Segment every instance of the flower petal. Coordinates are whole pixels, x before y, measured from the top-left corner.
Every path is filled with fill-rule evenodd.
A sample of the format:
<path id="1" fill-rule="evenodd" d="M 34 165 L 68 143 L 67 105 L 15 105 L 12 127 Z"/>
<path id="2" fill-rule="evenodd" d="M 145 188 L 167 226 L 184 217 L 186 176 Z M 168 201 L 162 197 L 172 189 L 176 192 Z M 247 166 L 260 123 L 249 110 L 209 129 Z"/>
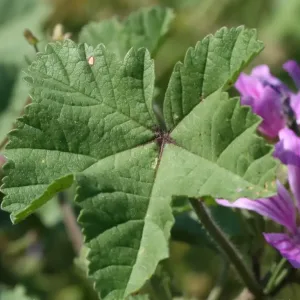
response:
<path id="1" fill-rule="evenodd" d="M 251 76 L 252 76 L 260 80 L 266 84 L 270 84 L 276 86 L 280 86 L 285 88 L 282 82 L 277 78 L 272 75 L 268 66 L 266 65 L 261 65 L 257 66 L 252 69 Z"/>
<path id="2" fill-rule="evenodd" d="M 300 67 L 297 63 L 296 61 L 290 60 L 283 65 L 283 69 L 288 72 L 290 76 L 293 80 L 297 88 L 300 89 Z"/>
<path id="3" fill-rule="evenodd" d="M 275 146 L 274 157 L 278 158 L 283 164 L 296 166 L 300 168 L 300 140 L 292 130 L 288 128 L 282 128 L 284 129 L 280 130 L 279 135 L 280 140 Z"/>
<path id="4" fill-rule="evenodd" d="M 241 96 L 249 98 L 250 97 L 254 99 L 259 99 L 261 95 L 263 90 L 263 86 L 261 82 L 256 78 L 248 75 L 244 73 L 241 73 L 237 80 L 235 84 L 235 88 L 238 90 L 241 95 Z"/>
<path id="5" fill-rule="evenodd" d="M 285 122 L 284 117 L 282 113 L 281 102 L 281 95 L 277 91 L 267 85 L 263 90 L 261 97 L 257 102 L 256 100 L 255 108 L 253 108 L 253 112 L 257 114 L 263 118 L 263 120 L 259 127 L 260 131 L 267 136 L 273 138 L 277 137 L 280 130 L 285 127 Z"/>
<path id="6" fill-rule="evenodd" d="M 232 203 L 224 199 L 216 199 L 216 202 L 221 205 L 233 208 L 238 208 L 253 211 L 263 216 L 267 217 L 280 224 L 286 227 L 290 232 L 294 233 L 297 231 L 296 220 L 296 213 L 294 204 L 292 199 L 287 191 L 281 183 L 277 182 L 278 191 L 278 195 L 272 197 L 266 198 L 262 198 L 255 200 L 245 198 L 241 198 Z"/>
<path id="7" fill-rule="evenodd" d="M 277 137 L 279 132 L 285 125 L 285 120 L 282 111 L 282 98 L 286 95 L 292 96 L 292 94 L 288 88 L 277 78 L 272 75 L 267 65 L 261 65 L 253 68 L 251 75 L 248 75 L 244 73 L 240 74 L 235 84 L 235 88 L 241 93 L 241 105 L 250 105 L 254 113 L 262 117 L 263 120 L 258 129 L 266 136 L 272 139 Z"/>
<path id="8" fill-rule="evenodd" d="M 291 106 L 296 116 L 297 122 L 299 125 L 300 121 L 300 92 L 299 92 L 296 94 L 291 93 L 290 96 L 291 102 Z"/>
<path id="9" fill-rule="evenodd" d="M 278 158 L 285 164 L 288 166 L 288 176 L 289 184 L 297 203 L 298 210 L 300 211 L 300 183 L 299 185 L 300 179 L 300 138 L 291 130 L 287 128 L 283 128 L 279 133 L 280 141 L 276 145 L 275 149 L 274 156 Z"/>
<path id="10" fill-rule="evenodd" d="M 277 249 L 281 254 L 284 257 L 289 261 L 294 268 L 300 268 L 300 240 L 298 236 L 290 237 L 289 235 L 281 233 L 264 233 L 265 240 L 273 247 Z"/>

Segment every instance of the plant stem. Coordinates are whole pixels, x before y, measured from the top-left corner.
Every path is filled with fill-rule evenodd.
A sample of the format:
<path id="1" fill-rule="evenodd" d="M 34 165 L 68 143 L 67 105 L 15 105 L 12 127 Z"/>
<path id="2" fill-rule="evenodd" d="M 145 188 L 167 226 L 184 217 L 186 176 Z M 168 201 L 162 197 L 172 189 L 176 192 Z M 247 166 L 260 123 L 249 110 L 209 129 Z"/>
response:
<path id="1" fill-rule="evenodd" d="M 262 289 L 247 266 L 244 262 L 242 256 L 236 248 L 230 241 L 212 218 L 209 213 L 204 203 L 200 200 L 194 199 L 190 199 L 190 202 L 198 217 L 202 224 L 210 235 L 214 239 L 216 243 L 226 256 L 233 265 L 245 284 L 249 290 L 257 299 L 261 299 L 263 295 Z"/>
<path id="2" fill-rule="evenodd" d="M 58 195 L 58 199 L 61 209 L 63 216 L 64 223 L 69 237 L 74 249 L 75 253 L 79 256 L 81 248 L 83 243 L 83 239 L 82 234 L 77 222 L 73 209 L 70 204 L 67 200 L 65 194 L 65 192 L 59 192 Z"/>
<path id="3" fill-rule="evenodd" d="M 285 267 L 287 260 L 284 258 L 282 258 L 276 266 L 269 279 L 264 290 L 265 295 L 266 294 L 270 294 L 271 293 L 278 283 L 280 283 L 283 278 L 280 276 Z M 281 280 L 278 281 L 279 275 Z"/>

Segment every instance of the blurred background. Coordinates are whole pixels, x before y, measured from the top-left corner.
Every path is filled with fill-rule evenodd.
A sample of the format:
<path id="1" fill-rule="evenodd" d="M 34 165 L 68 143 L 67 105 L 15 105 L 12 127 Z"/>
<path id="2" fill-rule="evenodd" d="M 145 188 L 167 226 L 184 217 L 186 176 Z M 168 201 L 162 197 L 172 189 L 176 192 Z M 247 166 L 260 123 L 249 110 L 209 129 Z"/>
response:
<path id="1" fill-rule="evenodd" d="M 259 38 L 265 43 L 265 49 L 246 71 L 250 71 L 254 64 L 268 64 L 273 73 L 284 80 L 289 80 L 280 66 L 288 59 L 300 60 L 300 0 L 127 0 L 0 0 L 0 143 L 2 152 L 6 142 L 6 135 L 13 127 L 13 122 L 22 112 L 24 105 L 28 103 L 27 88 L 22 79 L 22 70 L 35 57 L 35 51 L 24 38 L 23 33 L 27 27 L 40 40 L 39 47 L 43 48 L 53 35 L 53 31 L 57 24 L 62 24 L 65 32 L 69 32 L 75 42 L 82 27 L 91 21 L 99 21 L 118 15 L 122 20 L 132 12 L 142 7 L 161 5 L 173 8 L 176 14 L 170 31 L 155 56 L 158 92 L 163 95 L 174 65 L 178 60 L 182 60 L 188 47 L 193 46 L 206 35 L 214 32 L 222 26 L 230 27 L 240 25 L 257 28 Z M 78 210 L 72 206 L 73 191 L 71 190 L 52 200 L 37 213 L 20 224 L 12 225 L 7 213 L 0 211 L 0 299 L 21 299 L 22 285 L 29 294 L 43 300 L 98 300 L 91 283 L 86 277 L 86 266 L 83 250 L 78 258 L 76 244 L 67 226 L 72 226 L 72 210 L 76 216 Z M 172 232 L 170 247 L 171 259 L 165 262 L 174 295 L 181 299 L 207 299 L 214 282 L 220 279 L 225 270 L 230 270 L 220 299 L 230 300 L 241 287 L 238 279 L 196 221 L 190 216 L 180 215 Z M 244 252 L 246 256 L 255 255 L 260 249 L 252 245 L 261 245 L 262 241 L 253 241 L 255 233 L 245 229 L 235 213 L 219 208 L 213 212 L 225 230 L 236 243 L 243 239 Z M 284 299 L 299 299 L 300 291 L 294 285 L 288 285 L 284 292 Z M 265 253 L 267 267 L 272 259 Z M 13 292 L 9 290 L 18 286 Z M 183 295 L 178 291 L 183 290 Z"/>

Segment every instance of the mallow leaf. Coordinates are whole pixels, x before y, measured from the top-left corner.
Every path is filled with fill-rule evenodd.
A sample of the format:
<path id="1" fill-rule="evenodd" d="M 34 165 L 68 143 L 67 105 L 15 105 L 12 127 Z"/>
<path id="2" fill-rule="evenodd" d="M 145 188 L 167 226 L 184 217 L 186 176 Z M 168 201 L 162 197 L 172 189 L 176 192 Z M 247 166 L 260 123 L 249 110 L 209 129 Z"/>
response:
<path id="1" fill-rule="evenodd" d="M 168 31 L 174 16 L 172 9 L 163 7 L 149 7 L 147 8 L 143 8 L 129 15 L 127 19 L 121 22 L 116 18 L 109 19 L 98 22 L 91 22 L 83 28 L 79 36 L 79 40 L 95 47 L 101 43 L 105 44 L 108 49 L 115 52 L 122 59 L 131 47 L 139 48 L 144 47 L 148 49 L 152 53 L 156 50 L 161 39 L 165 36 Z"/>
<path id="2" fill-rule="evenodd" d="M 154 87 L 154 63 L 147 49 L 130 49 L 123 61 L 101 44 L 94 48 L 83 44 L 77 45 L 71 41 L 50 43 L 44 53 L 40 53 L 28 70 L 27 80 L 31 86 L 32 104 L 27 107 L 24 116 L 18 120 L 17 129 L 10 133 L 6 152 L 9 162 L 3 167 L 6 175 L 2 189 L 5 195 L 2 208 L 10 212 L 14 223 L 22 220 L 60 191 L 75 183 L 77 187 L 76 202 L 82 207 L 79 221 L 82 226 L 86 245 L 89 249 L 89 270 L 101 299 L 123 299 L 139 290 L 154 272 L 159 261 L 168 257 L 168 241 L 172 225 L 174 221 L 170 204 L 173 196 L 200 197 L 207 195 L 234 200 L 239 197 L 270 196 L 276 192 L 272 183 L 277 165 L 271 154 L 272 148 L 254 133 L 260 121 L 248 107 L 241 107 L 238 98 L 230 99 L 222 90 L 224 83 L 231 79 L 254 54 L 250 51 L 243 51 L 237 56 L 233 40 L 242 48 L 239 39 L 242 34 L 245 48 L 255 41 L 255 32 L 239 28 L 230 30 L 222 28 L 223 40 L 218 32 L 215 39 L 221 42 L 213 52 L 217 53 L 220 46 L 228 53 L 227 44 L 234 55 L 221 59 L 210 55 L 209 60 L 217 59 L 218 73 L 205 72 L 205 81 L 218 82 L 203 101 L 191 88 L 190 80 L 200 92 L 194 75 L 203 72 L 202 66 L 197 72 L 194 63 L 186 67 L 191 70 L 183 82 L 171 80 L 166 96 L 166 107 L 174 104 L 176 98 L 180 106 L 182 91 L 189 90 L 189 102 L 196 104 L 169 132 L 158 128 L 152 106 Z M 169 102 L 170 89 L 176 97 Z M 230 73 L 224 65 L 231 66 Z M 178 66 L 173 72 L 178 74 Z M 210 37 L 212 45 L 215 38 Z"/>
<path id="3" fill-rule="evenodd" d="M 169 130 L 173 129 L 199 102 L 220 88 L 225 89 L 232 85 L 242 68 L 244 68 L 254 56 L 258 54 L 263 48 L 263 44 L 256 39 L 256 30 L 245 30 L 243 26 L 229 30 L 225 28 L 220 29 L 215 35 L 209 35 L 201 41 L 197 43 L 195 48 L 190 48 L 187 52 L 183 63 L 177 62 L 170 80 L 164 103 L 164 116 Z"/>

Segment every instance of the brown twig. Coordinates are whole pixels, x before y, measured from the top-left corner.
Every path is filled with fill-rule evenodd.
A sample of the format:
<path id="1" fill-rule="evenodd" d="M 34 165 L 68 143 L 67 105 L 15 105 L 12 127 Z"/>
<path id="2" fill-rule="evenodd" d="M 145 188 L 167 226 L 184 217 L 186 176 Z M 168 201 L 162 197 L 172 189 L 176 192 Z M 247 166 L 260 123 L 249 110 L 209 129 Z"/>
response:
<path id="1" fill-rule="evenodd" d="M 82 233 L 79 226 L 78 225 L 77 220 L 72 207 L 65 197 L 65 192 L 60 192 L 58 195 L 58 199 L 61 209 L 63 215 L 63 219 L 68 235 L 73 246 L 73 248 L 77 255 L 79 256 L 83 243 L 83 238 Z"/>

